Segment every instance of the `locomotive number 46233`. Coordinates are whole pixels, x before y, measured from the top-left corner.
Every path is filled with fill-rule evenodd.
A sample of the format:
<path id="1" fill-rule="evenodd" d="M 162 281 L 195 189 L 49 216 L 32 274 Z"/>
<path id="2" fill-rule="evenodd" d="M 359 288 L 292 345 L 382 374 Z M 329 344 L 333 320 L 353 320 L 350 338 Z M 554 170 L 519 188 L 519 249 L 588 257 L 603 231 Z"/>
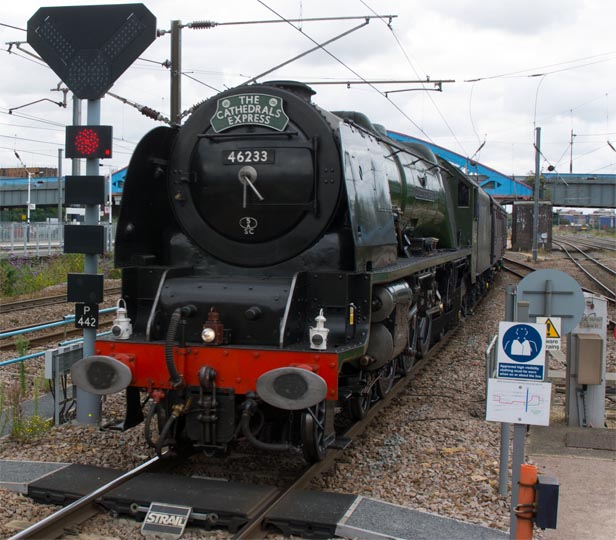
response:
<path id="1" fill-rule="evenodd" d="M 239 149 L 237 150 L 227 150 L 223 151 L 223 163 L 225 164 L 232 165 L 240 163 L 274 163 L 275 154 L 274 150 L 254 149 Z"/>

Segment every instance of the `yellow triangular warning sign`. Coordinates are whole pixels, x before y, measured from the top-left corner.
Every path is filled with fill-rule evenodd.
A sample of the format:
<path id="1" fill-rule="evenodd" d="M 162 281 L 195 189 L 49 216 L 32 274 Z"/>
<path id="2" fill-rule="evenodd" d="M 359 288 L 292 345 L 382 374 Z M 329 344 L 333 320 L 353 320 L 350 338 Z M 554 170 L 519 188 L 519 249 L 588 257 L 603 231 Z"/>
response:
<path id="1" fill-rule="evenodd" d="M 546 335 L 547 338 L 559 338 L 561 337 L 551 320 L 548 318 L 545 323 L 547 328 Z"/>

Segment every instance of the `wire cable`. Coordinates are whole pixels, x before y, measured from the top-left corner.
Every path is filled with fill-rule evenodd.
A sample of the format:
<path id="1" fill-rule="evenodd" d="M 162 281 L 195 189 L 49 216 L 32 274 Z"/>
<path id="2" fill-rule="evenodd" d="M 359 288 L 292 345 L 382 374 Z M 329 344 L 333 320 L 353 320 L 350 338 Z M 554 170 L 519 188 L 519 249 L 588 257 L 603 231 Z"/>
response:
<path id="1" fill-rule="evenodd" d="M 0 22 L 0 26 L 1 26 L 25 32 L 28 30 L 22 28 L 3 23 Z"/>
<path id="2" fill-rule="evenodd" d="M 194 77 L 185 72 L 182 72 L 181 75 L 198 83 L 212 90 L 217 93 L 221 92 L 222 91 L 218 89 Z"/>
<path id="3" fill-rule="evenodd" d="M 616 57 L 606 59 L 599 61 L 570 67 L 562 70 L 558 70 L 547 73 L 536 73 L 528 74 L 527 72 L 531 71 L 542 70 L 542 69 L 564 65 L 609 55 L 616 54 L 616 50 L 608 52 L 563 62 L 530 68 L 513 72 L 509 72 L 490 76 L 479 77 L 471 79 L 465 79 L 464 82 L 475 82 L 503 78 L 518 77 L 535 77 L 568 70 L 595 64 L 596 63 L 614 60 L 616 59 Z"/>
<path id="4" fill-rule="evenodd" d="M 14 51 L 8 50 L 3 51 L 10 55 L 13 55 L 33 63 L 40 66 L 45 67 L 49 67 L 45 64 L 32 58 Z"/>
<path id="5" fill-rule="evenodd" d="M 451 126 L 438 106 L 438 105 L 430 93 L 426 91 L 426 94 L 452 136 L 456 143 L 466 156 L 468 153 L 457 137 Z M 417 78 L 421 78 L 403 45 L 392 26 L 381 17 L 378 18 L 387 26 L 412 70 Z M 378 16 L 375 10 L 363 0 L 359 1 L 374 14 Z M 422 84 L 422 89 L 427 90 L 424 84 Z M 422 129 L 421 131 L 427 136 L 427 133 Z M 434 143 L 434 141 L 428 136 L 429 140 Z"/>
<path id="6" fill-rule="evenodd" d="M 399 112 L 422 133 L 431 140 L 427 133 L 404 111 L 394 102 L 374 85 L 370 83 L 356 71 L 324 47 L 311 37 L 304 31 L 296 26 L 283 16 L 270 7 L 262 0 L 256 0 L 261 4 L 281 19 L 286 22 L 304 36 L 311 41 L 332 58 L 343 66 L 352 73 L 359 79 L 369 86 L 380 95 L 390 102 L 394 107 Z"/>

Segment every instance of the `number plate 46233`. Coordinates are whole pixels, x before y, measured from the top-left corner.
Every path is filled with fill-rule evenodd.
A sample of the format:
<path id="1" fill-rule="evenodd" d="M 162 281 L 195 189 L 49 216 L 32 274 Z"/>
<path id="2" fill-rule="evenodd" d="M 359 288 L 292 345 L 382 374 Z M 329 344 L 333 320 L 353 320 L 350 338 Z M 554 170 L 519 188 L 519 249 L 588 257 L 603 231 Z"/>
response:
<path id="1" fill-rule="evenodd" d="M 274 163 L 275 151 L 268 149 L 247 149 L 224 150 L 222 154 L 224 164 L 231 165 L 256 163 L 263 164 L 270 164 Z"/>

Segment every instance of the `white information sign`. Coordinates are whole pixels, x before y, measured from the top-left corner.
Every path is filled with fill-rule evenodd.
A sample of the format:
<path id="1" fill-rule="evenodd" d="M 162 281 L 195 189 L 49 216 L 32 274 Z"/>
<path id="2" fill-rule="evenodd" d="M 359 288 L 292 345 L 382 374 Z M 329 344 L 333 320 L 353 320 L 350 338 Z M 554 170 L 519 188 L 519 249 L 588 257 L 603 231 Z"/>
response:
<path id="1" fill-rule="evenodd" d="M 536 324 L 541 324 L 546 326 L 546 351 L 558 351 L 561 347 L 561 338 L 562 332 L 561 317 L 538 317 L 536 319 Z"/>
<path id="2" fill-rule="evenodd" d="M 544 379 L 545 363 L 545 325 L 533 323 L 509 322 L 500 322 L 497 355 L 497 378 L 502 379 L 527 380 L 541 381 Z"/>
<path id="3" fill-rule="evenodd" d="M 551 392 L 551 383 L 544 382 L 512 381 L 490 378 L 488 382 L 486 409 L 486 421 L 549 426 Z"/>

